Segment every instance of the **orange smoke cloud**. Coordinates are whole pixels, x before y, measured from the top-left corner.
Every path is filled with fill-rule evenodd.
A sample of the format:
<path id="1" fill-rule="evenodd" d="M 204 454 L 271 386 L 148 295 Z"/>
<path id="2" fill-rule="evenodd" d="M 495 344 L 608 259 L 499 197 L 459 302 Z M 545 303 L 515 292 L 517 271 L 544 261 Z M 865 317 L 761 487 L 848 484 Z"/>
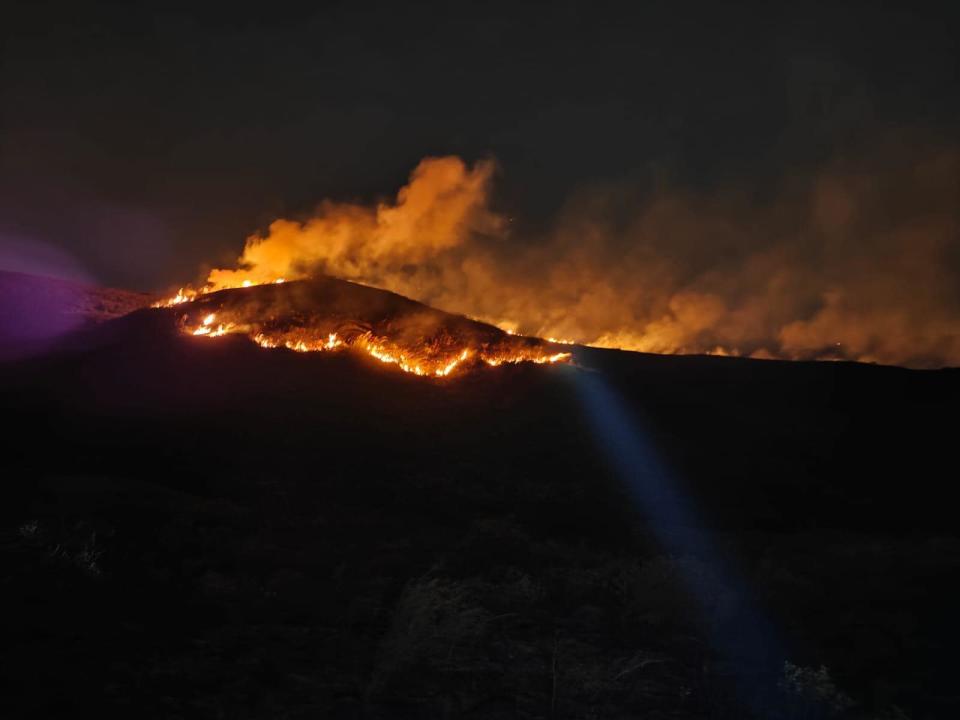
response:
<path id="1" fill-rule="evenodd" d="M 470 233 L 478 230 L 497 231 L 499 219 L 487 209 L 487 193 L 494 164 L 482 161 L 470 170 L 458 157 L 425 158 L 412 173 L 409 183 L 400 190 L 393 204 L 381 203 L 374 207 L 345 203 L 324 202 L 314 217 L 303 223 L 280 219 L 272 223 L 266 237 L 254 236 L 248 239 L 237 270 L 212 270 L 207 283 L 214 289 L 237 287 L 245 281 L 255 284 L 271 282 L 277 278 L 294 279 L 319 270 L 347 278 L 379 277 L 378 268 L 393 269 L 430 260 L 461 244 Z"/>
<path id="2" fill-rule="evenodd" d="M 960 364 L 960 205 L 957 201 L 960 155 L 956 147 L 906 141 L 879 145 L 860 160 L 832 163 L 804 179 L 788 181 L 773 199 L 761 201 L 738 189 L 709 194 L 662 190 L 651 197 L 621 189 L 584 191 L 570 201 L 551 232 L 535 238 L 514 239 L 488 203 L 493 164 L 481 161 L 471 168 L 457 157 L 423 159 L 393 202 L 370 206 L 325 201 L 307 221 L 276 220 L 266 235 L 249 237 L 237 268 L 210 272 L 207 284 L 214 289 L 293 278 L 320 272 L 383 287 L 449 311 L 488 321 L 515 332 L 606 346 L 665 353 L 711 353 L 799 359 L 842 358 L 923 367 Z"/>

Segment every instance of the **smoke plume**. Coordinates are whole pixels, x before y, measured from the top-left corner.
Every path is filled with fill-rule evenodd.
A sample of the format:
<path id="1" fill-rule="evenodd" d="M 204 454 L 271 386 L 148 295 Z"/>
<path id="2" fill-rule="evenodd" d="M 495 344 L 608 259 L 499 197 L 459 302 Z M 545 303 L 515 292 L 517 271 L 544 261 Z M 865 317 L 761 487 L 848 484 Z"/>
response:
<path id="1" fill-rule="evenodd" d="M 488 202 L 495 165 L 485 160 L 470 167 L 457 157 L 425 158 L 393 201 L 370 206 L 326 201 L 306 221 L 276 220 L 266 234 L 249 237 L 236 269 L 211 271 L 207 284 L 219 288 L 325 273 L 383 287 L 446 310 L 491 322 L 511 331 L 604 346 L 663 353 L 709 353 L 797 359 L 839 358 L 922 367 L 960 364 L 960 153 L 955 145 L 912 142 L 878 142 L 870 154 L 838 160 L 760 193 L 743 187 L 702 193 L 666 188 L 647 194 L 622 188 L 594 188 L 572 197 L 551 230 L 538 237 L 516 237 Z"/>

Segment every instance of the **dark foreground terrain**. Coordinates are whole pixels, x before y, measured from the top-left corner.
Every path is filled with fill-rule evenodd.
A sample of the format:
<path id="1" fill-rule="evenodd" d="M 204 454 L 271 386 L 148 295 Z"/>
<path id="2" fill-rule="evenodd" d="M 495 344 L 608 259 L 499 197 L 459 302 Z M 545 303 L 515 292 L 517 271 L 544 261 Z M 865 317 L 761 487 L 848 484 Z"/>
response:
<path id="1" fill-rule="evenodd" d="M 518 365 L 437 380 L 414 377 L 363 356 L 261 349 L 243 337 L 192 338 L 178 332 L 168 312 L 142 310 L 72 336 L 47 353 L 0 366 L 0 401 L 4 415 L 0 552 L 2 717 L 195 718 L 950 718 L 960 716 L 960 693 L 955 680 L 960 553 L 954 492 L 960 372 L 924 372 L 842 363 L 792 363 L 574 350 L 580 368 Z"/>

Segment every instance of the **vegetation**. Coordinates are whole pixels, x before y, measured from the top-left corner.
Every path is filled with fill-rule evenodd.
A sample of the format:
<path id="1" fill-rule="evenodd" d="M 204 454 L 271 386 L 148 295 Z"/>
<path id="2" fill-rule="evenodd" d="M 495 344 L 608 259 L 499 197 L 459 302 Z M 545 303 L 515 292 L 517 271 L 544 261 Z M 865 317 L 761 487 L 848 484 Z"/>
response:
<path id="1" fill-rule="evenodd" d="M 670 552 L 603 453 L 572 390 L 570 372 L 518 367 L 444 385 L 342 358 L 262 351 L 237 337 L 197 343 L 153 324 L 149 314 L 124 319 L 119 339 L 104 331 L 69 353 L 0 372 L 0 402 L 17 423 L 9 430 L 0 501 L 0 579 L 8 612 L 0 616 L 5 717 L 194 718 L 544 718 L 888 719 L 953 717 L 958 704 L 949 653 L 960 545 L 938 473 L 952 447 L 930 408 L 955 407 L 954 377 L 833 364 L 816 366 L 612 356 L 603 372 L 674 472 L 675 487 L 703 514 L 709 552 Z M 746 631 L 767 617 L 785 652 L 758 654 Z M 879 482 L 882 469 L 911 479 L 910 490 Z M 898 427 L 884 407 L 901 402 Z"/>

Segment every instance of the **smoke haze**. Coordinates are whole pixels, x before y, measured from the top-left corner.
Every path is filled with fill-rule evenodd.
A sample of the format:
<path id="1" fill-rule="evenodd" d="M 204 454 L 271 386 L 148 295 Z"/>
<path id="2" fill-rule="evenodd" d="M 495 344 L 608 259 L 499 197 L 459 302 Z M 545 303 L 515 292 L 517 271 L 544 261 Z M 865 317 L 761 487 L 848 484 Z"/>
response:
<path id="1" fill-rule="evenodd" d="M 212 270 L 207 283 L 216 288 L 294 278 L 320 272 L 383 287 L 440 308 L 493 323 L 511 331 L 602 346 L 663 353 L 709 353 L 796 359 L 840 358 L 921 367 L 960 365 L 960 154 L 954 145 L 909 137 L 877 141 L 868 153 L 837 159 L 811 173 L 762 190 L 740 187 L 700 193 L 664 187 L 648 193 L 621 186 L 586 189 L 572 197 L 549 231 L 536 238 L 515 236 L 507 219 L 491 209 L 490 194 L 496 166 L 490 160 L 468 165 L 457 157 L 424 158 L 393 200 L 370 205 L 326 201 L 306 220 L 278 219 L 265 234 L 249 237 L 236 269 Z"/>

